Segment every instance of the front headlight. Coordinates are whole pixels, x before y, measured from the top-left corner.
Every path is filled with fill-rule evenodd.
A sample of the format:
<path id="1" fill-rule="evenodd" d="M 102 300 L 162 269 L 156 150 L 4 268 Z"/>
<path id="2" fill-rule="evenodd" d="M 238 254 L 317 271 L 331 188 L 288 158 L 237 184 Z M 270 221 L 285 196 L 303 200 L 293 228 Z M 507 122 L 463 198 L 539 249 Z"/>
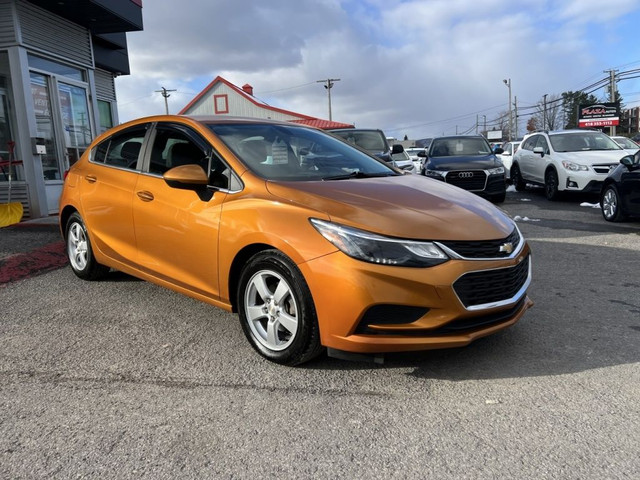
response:
<path id="1" fill-rule="evenodd" d="M 367 262 L 388 265 L 408 267 L 431 267 L 448 261 L 449 257 L 432 242 L 424 242 L 391 238 L 353 228 L 313 218 L 309 220 L 322 236 L 344 253 L 354 258 Z"/>
<path id="2" fill-rule="evenodd" d="M 589 170 L 588 166 L 582 165 L 567 161 L 562 161 L 562 164 L 565 169 L 571 171 L 587 171 Z"/>
<path id="3" fill-rule="evenodd" d="M 446 172 L 444 171 L 437 170 L 433 170 L 426 168 L 425 169 L 425 175 L 431 177 L 442 179 L 445 177 Z"/>
<path id="4" fill-rule="evenodd" d="M 492 175 L 504 174 L 505 172 L 505 170 L 503 166 L 494 168 L 488 170 L 489 174 Z"/>

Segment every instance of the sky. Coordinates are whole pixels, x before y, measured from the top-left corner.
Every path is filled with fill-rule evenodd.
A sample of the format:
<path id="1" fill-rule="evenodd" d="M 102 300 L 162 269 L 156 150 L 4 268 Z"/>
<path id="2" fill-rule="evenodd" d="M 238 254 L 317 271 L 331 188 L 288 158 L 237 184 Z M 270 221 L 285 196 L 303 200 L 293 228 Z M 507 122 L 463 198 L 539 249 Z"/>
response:
<path id="1" fill-rule="evenodd" d="M 327 91 L 319 80 L 338 79 L 331 90 L 332 119 L 361 128 L 382 128 L 388 136 L 413 139 L 476 132 L 476 123 L 490 126 L 509 109 L 509 89 L 504 80 L 511 82 L 512 105 L 517 101 L 519 135 L 524 134 L 527 116 L 546 94 L 549 99 L 568 91 L 579 91 L 607 77 L 613 68 L 621 78 L 616 85 L 626 107 L 640 106 L 640 78 L 628 78 L 640 75 L 640 46 L 636 36 L 640 19 L 639 0 L 370 0 L 233 0 L 145 0 L 142 5 L 144 31 L 127 33 L 131 74 L 115 79 L 120 122 L 148 115 L 165 113 L 164 97 L 155 91 L 170 88 L 169 113 L 177 113 L 218 75 L 238 86 L 252 84 L 256 97 L 272 106 L 324 119 L 330 118 Z M 601 88 L 591 93 L 605 102 L 608 92 Z"/>

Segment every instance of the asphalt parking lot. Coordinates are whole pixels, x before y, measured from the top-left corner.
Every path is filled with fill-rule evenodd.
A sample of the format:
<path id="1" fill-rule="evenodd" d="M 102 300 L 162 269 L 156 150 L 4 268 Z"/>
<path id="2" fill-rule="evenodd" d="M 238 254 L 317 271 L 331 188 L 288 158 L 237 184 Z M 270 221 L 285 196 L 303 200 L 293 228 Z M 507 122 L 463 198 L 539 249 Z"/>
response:
<path id="1" fill-rule="evenodd" d="M 623 479 L 640 477 L 640 221 L 612 224 L 604 222 L 593 198 L 572 198 L 548 203 L 539 190 L 509 193 L 502 207 L 514 218 L 533 249 L 534 279 L 529 293 L 536 304 L 515 327 L 462 349 L 388 355 L 383 365 L 326 358 L 295 369 L 269 363 L 254 353 L 244 337 L 236 316 L 117 272 L 102 282 L 84 282 L 59 265 L 10 277 L 0 287 L 0 478 L 86 477 L 129 478 L 503 478 Z M 59 234 L 53 227 L 0 229 L 0 261 L 3 269 L 19 255 L 50 247 L 54 261 L 60 249 Z"/>

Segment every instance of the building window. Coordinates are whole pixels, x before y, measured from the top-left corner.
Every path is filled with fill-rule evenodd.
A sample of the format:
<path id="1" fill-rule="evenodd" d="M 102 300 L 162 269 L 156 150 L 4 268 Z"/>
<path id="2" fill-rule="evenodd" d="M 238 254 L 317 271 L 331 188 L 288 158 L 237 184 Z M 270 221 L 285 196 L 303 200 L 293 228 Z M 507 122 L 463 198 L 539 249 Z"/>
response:
<path id="1" fill-rule="evenodd" d="M 36 69 L 52 73 L 56 75 L 62 76 L 79 81 L 84 82 L 86 81 L 84 71 L 67 65 L 32 55 L 28 55 L 28 63 L 30 68 Z"/>
<path id="2" fill-rule="evenodd" d="M 97 101 L 99 113 L 100 127 L 100 133 L 102 133 L 109 129 L 113 127 L 113 121 L 111 103 L 107 101 L 101 100 Z"/>
<path id="3" fill-rule="evenodd" d="M 228 94 L 223 94 L 219 95 L 214 95 L 214 105 L 216 114 L 225 114 L 229 113 L 228 98 Z"/>

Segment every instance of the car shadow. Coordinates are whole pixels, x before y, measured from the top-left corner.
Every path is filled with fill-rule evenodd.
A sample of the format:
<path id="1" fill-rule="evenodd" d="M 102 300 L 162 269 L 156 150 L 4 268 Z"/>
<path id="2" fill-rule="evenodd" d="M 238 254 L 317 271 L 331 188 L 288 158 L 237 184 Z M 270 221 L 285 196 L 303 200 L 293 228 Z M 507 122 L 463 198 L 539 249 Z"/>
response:
<path id="1" fill-rule="evenodd" d="M 399 368 L 412 370 L 407 374 L 416 378 L 444 379 L 453 381 L 510 378 L 560 375 L 640 362 L 640 298 L 637 293 L 640 289 L 636 268 L 640 252 L 600 246 L 580 245 L 580 254 L 576 254 L 576 245 L 558 242 L 538 242 L 534 251 L 534 279 L 528 293 L 535 304 L 516 325 L 498 334 L 480 339 L 466 347 L 453 349 L 386 354 L 383 365 L 377 365 L 372 362 L 353 362 L 331 359 L 322 359 L 311 364 L 310 368 L 333 369 Z"/>

